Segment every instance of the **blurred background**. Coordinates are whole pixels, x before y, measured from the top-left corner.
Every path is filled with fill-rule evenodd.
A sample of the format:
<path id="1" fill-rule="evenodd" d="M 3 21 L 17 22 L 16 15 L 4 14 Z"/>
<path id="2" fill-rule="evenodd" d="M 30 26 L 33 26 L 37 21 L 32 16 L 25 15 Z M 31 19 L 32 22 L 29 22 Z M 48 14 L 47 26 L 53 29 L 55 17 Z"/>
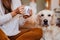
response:
<path id="1" fill-rule="evenodd" d="M 57 25 L 60 26 L 60 0 L 21 0 L 22 4 L 27 5 L 29 5 L 30 2 L 34 2 L 36 5 L 36 12 L 37 10 L 36 14 L 37 13 L 42 10 L 44 9 L 53 10 L 55 12 L 57 20 L 56 21 Z"/>
<path id="2" fill-rule="evenodd" d="M 45 9 L 45 2 L 46 4 L 45 0 L 34 0 L 37 2 L 35 2 L 37 6 L 37 12 L 41 11 L 41 10 Z M 27 5 L 29 5 L 30 1 L 31 0 L 21 0 L 22 2 L 22 4 Z"/>

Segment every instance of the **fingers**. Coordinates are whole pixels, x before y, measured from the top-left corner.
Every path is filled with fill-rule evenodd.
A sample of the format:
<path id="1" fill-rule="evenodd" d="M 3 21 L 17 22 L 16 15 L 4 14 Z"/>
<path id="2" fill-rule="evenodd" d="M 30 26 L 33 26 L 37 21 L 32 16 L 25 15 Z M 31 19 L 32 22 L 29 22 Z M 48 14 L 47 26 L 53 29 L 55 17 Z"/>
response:
<path id="1" fill-rule="evenodd" d="M 26 6 L 23 5 L 21 6 L 20 6 L 18 10 L 19 10 L 20 14 L 24 14 L 24 7 Z"/>

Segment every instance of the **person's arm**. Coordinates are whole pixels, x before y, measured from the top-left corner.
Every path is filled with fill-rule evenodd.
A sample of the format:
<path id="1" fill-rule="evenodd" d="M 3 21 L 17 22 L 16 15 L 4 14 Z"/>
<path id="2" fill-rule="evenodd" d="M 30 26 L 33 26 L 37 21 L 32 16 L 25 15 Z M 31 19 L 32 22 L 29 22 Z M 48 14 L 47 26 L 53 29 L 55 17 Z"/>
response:
<path id="1" fill-rule="evenodd" d="M 13 16 L 14 18 L 14 16 L 18 14 L 14 11 L 5 15 L 0 15 L 0 25 L 1 25 L 11 20 Z M 1 13 L 1 12 L 0 11 L 0 13 Z"/>
<path id="2" fill-rule="evenodd" d="M 1 25 L 9 21 L 12 19 L 12 17 L 16 16 L 17 14 L 22 14 L 23 15 L 24 14 L 24 6 L 20 6 L 20 7 L 18 7 L 18 8 L 7 14 L 4 15 L 0 15 L 0 25 Z M 5 14 L 0 11 L 0 14 Z M 1 9 L 0 9 L 1 10 Z"/>

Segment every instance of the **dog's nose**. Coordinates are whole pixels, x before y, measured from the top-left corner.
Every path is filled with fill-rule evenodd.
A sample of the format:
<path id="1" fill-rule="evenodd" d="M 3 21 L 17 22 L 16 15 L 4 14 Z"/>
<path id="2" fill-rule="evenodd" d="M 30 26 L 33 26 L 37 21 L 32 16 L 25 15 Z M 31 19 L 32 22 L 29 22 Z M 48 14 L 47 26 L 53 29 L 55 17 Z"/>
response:
<path id="1" fill-rule="evenodd" d="M 48 21 L 49 20 L 45 19 L 43 20 L 45 25 L 48 25 Z"/>
<path id="2" fill-rule="evenodd" d="M 46 19 L 44 19 L 44 22 L 48 22 L 48 20 Z"/>

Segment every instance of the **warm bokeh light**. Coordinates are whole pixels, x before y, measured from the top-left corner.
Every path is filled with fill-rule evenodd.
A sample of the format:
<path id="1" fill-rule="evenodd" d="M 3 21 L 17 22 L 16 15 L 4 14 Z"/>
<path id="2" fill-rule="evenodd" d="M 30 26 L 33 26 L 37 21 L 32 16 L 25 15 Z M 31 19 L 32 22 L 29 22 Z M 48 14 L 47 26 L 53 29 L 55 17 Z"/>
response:
<path id="1" fill-rule="evenodd" d="M 45 3 L 46 9 L 50 9 L 51 0 L 46 0 L 46 5 Z"/>
<path id="2" fill-rule="evenodd" d="M 48 9 L 48 2 L 47 0 L 45 5 Z"/>
<path id="3" fill-rule="evenodd" d="M 29 0 L 32 2 L 36 2 L 36 0 Z"/>

